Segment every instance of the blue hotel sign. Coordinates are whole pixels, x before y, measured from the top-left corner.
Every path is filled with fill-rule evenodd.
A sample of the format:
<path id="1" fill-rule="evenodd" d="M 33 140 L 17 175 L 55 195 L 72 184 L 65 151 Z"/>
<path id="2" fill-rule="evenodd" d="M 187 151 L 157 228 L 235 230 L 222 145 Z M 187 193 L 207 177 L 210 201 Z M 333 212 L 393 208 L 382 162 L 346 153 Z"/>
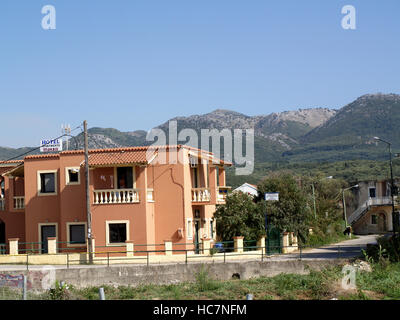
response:
<path id="1" fill-rule="evenodd" d="M 42 139 L 40 143 L 40 152 L 47 152 L 62 151 L 62 140 L 60 139 Z"/>

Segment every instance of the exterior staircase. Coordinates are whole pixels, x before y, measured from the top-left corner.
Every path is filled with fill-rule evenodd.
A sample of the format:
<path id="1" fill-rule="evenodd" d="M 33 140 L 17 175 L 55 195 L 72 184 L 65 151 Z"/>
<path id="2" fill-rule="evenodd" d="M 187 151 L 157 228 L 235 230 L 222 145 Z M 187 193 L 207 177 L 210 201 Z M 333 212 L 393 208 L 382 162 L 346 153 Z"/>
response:
<path id="1" fill-rule="evenodd" d="M 370 198 L 363 204 L 354 211 L 347 219 L 349 224 L 353 225 L 358 221 L 369 211 L 371 207 L 376 206 L 384 206 L 391 205 L 392 201 L 391 197 L 377 197 L 375 198 Z"/>

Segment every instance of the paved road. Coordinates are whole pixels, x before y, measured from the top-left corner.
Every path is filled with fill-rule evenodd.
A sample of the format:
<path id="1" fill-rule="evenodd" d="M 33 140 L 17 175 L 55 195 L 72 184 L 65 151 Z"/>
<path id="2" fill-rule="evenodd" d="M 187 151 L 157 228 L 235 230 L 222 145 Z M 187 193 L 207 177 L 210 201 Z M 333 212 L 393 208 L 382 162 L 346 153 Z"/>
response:
<path id="1" fill-rule="evenodd" d="M 357 239 L 353 239 L 344 241 L 331 245 L 324 246 L 319 248 L 311 249 L 306 249 L 302 250 L 301 257 L 303 259 L 335 259 L 340 258 L 347 259 L 355 257 L 362 255 L 362 249 L 366 248 L 367 244 L 372 243 L 376 243 L 377 235 L 360 235 Z M 287 254 L 275 257 L 275 258 L 280 260 L 285 259 L 298 259 L 300 255 L 298 252 L 294 254 Z"/>
<path id="2" fill-rule="evenodd" d="M 368 235 L 366 236 L 360 236 L 356 239 L 347 240 L 333 245 L 329 245 L 318 248 L 302 250 L 301 255 L 301 259 L 307 260 L 312 259 L 324 260 L 329 259 L 339 259 L 337 258 L 348 259 L 362 255 L 362 249 L 366 248 L 366 245 L 370 243 L 376 243 L 376 239 L 377 235 Z M 297 251 L 296 253 L 284 254 L 268 257 L 264 257 L 265 260 L 282 261 L 286 260 L 299 259 L 301 254 Z M 0 271 L 22 271 L 26 270 L 26 265 L 0 265 Z M 91 268 L 101 268 L 106 266 L 104 265 L 74 265 L 69 267 L 72 269 Z M 35 265 L 29 265 L 29 270 L 42 270 L 47 266 Z M 54 269 L 65 269 L 66 265 L 53 265 Z M 233 259 L 226 262 L 245 262 L 246 260 Z M 116 266 L 131 266 L 128 264 L 117 264 Z M 188 263 L 196 262 L 193 260 Z M 200 261 L 203 263 L 206 261 Z M 258 257 L 254 259 L 259 259 Z"/>

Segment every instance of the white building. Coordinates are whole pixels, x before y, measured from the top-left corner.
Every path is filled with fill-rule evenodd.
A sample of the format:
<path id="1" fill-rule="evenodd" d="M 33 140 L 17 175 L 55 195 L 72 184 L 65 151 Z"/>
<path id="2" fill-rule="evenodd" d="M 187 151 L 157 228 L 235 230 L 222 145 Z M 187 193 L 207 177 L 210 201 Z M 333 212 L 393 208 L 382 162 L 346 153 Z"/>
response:
<path id="1" fill-rule="evenodd" d="M 248 183 L 244 183 L 239 187 L 233 190 L 233 192 L 237 192 L 240 191 L 244 193 L 249 194 L 253 196 L 257 196 L 258 194 L 258 190 L 256 185 L 253 185 Z"/>

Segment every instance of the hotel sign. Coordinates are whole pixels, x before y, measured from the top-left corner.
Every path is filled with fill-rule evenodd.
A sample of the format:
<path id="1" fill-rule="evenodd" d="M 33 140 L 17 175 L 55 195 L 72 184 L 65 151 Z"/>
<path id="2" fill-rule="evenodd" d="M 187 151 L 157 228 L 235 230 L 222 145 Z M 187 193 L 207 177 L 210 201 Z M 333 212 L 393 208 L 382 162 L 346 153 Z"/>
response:
<path id="1" fill-rule="evenodd" d="M 60 139 L 53 139 L 49 140 L 45 139 L 42 139 L 40 142 L 40 152 L 47 152 L 62 151 L 62 140 Z"/>

